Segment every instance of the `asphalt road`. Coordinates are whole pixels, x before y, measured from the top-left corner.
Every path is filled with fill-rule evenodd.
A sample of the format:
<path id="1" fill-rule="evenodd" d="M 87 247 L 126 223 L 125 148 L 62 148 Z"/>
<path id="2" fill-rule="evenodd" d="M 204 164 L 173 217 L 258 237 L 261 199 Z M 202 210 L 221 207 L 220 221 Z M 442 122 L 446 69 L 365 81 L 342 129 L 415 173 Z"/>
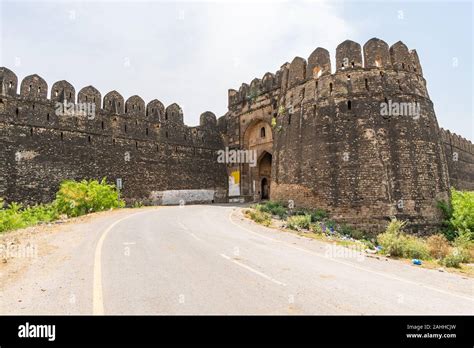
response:
<path id="1" fill-rule="evenodd" d="M 227 205 L 197 205 L 193 206 L 136 209 L 102 215 L 89 221 L 72 225 L 62 232 L 50 233 L 42 245 L 48 250 L 32 261 L 13 279 L 2 287 L 0 297 L 0 313 L 7 314 L 353 314 L 474 314 L 474 280 L 460 275 L 424 269 L 399 261 L 370 258 L 334 245 L 263 227 L 243 218 L 239 207 Z"/>

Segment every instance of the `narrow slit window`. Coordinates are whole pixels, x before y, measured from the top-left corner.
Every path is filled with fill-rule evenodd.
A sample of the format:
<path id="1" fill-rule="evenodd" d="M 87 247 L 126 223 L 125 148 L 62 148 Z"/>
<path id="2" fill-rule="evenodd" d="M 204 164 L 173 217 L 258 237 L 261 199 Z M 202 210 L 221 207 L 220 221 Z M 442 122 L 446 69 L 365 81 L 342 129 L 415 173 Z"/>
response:
<path id="1" fill-rule="evenodd" d="M 347 102 L 348 111 L 349 110 L 351 110 L 352 106 L 352 104 L 350 100 Z"/>
<path id="2" fill-rule="evenodd" d="M 369 90 L 368 79 L 365 79 L 365 86 L 366 90 Z"/>

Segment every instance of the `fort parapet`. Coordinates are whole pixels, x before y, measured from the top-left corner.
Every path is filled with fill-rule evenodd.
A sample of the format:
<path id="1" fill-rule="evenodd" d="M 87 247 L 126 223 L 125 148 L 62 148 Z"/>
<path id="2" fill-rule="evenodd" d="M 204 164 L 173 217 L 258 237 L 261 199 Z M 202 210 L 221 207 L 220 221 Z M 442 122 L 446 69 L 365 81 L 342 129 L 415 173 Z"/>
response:
<path id="1" fill-rule="evenodd" d="M 207 111 L 201 115 L 199 126 L 193 127 L 186 126 L 183 121 L 183 113 L 180 106 L 174 103 L 165 108 L 162 102 L 155 99 L 146 104 L 140 96 L 132 96 L 126 100 L 115 90 L 104 95 L 92 86 L 83 87 L 76 95 L 76 90 L 68 81 L 58 81 L 49 89 L 45 80 L 37 75 L 27 76 L 22 80 L 18 90 L 18 77 L 8 68 L 0 68 L 0 141 L 2 148 L 0 155 L 0 196 L 9 201 L 18 201 L 26 203 L 47 202 L 52 200 L 60 182 L 65 179 L 108 178 L 112 183 L 121 178 L 123 185 L 122 194 L 127 201 L 141 201 L 147 203 L 177 202 L 182 195 L 186 202 L 221 202 L 227 200 L 227 183 L 225 165 L 216 162 L 216 151 L 223 147 L 222 139 L 218 131 L 215 115 Z M 175 194 L 178 189 L 182 194 Z"/>

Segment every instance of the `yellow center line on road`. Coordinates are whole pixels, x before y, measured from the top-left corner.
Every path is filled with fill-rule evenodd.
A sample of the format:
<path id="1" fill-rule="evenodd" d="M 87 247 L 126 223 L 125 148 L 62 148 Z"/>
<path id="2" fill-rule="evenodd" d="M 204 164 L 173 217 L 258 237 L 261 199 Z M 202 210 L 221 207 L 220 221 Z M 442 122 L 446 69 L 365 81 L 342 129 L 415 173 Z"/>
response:
<path id="1" fill-rule="evenodd" d="M 240 225 L 232 220 L 232 216 L 235 211 L 236 210 L 232 209 L 228 216 L 229 221 L 233 224 L 241 229 L 265 239 L 278 243 L 309 254 L 347 266 L 370 273 L 378 275 L 388 279 L 395 280 L 406 283 L 423 287 L 440 293 L 457 297 L 469 301 L 474 302 L 474 298 L 454 293 L 444 290 L 427 285 L 422 283 L 391 275 L 383 273 L 366 268 L 358 266 L 348 262 L 343 261 L 323 255 L 321 255 L 313 251 L 304 248 L 298 247 L 283 241 L 269 237 L 253 231 Z"/>

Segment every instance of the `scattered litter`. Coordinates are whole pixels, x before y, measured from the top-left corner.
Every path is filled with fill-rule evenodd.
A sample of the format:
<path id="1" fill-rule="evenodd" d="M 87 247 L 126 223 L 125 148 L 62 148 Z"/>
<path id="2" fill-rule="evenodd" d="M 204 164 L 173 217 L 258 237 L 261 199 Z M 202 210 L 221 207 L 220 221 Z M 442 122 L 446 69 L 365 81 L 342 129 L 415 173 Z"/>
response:
<path id="1" fill-rule="evenodd" d="M 383 250 L 383 247 L 382 246 L 378 246 L 375 248 L 378 252 L 379 251 Z"/>
<path id="2" fill-rule="evenodd" d="M 418 259 L 413 259 L 412 262 L 414 265 L 421 265 L 422 263 L 422 261 Z"/>
<path id="3" fill-rule="evenodd" d="M 441 267 L 441 268 L 436 269 L 440 272 L 444 272 L 444 268 Z"/>

